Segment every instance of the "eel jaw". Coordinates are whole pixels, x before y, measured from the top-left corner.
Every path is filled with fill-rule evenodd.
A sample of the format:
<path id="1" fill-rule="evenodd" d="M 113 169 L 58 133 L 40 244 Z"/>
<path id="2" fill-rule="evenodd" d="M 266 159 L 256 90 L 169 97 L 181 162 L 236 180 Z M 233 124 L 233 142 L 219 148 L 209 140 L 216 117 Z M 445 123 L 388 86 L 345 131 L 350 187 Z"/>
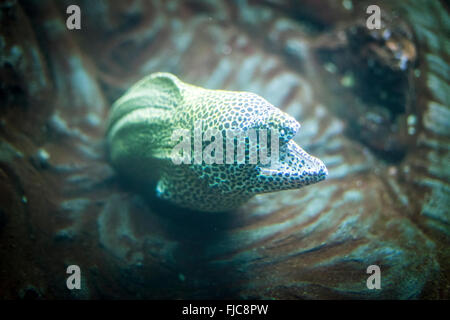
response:
<path id="1" fill-rule="evenodd" d="M 259 166 L 259 180 L 266 181 L 269 188 L 273 191 L 292 189 L 296 189 L 303 186 L 319 182 L 325 179 L 328 175 L 328 171 L 323 162 L 319 159 L 310 155 L 299 146 L 292 140 L 289 140 L 288 142 L 280 146 L 279 161 L 268 165 L 268 166 Z M 272 182 L 273 186 L 269 186 Z"/>

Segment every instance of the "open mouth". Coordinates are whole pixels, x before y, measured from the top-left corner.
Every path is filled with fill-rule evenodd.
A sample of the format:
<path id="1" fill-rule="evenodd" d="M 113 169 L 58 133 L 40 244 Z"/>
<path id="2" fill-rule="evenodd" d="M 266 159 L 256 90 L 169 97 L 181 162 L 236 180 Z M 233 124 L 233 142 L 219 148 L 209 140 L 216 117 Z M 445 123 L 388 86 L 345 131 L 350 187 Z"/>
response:
<path id="1" fill-rule="evenodd" d="M 292 140 L 289 140 L 287 143 L 280 145 L 279 161 L 272 162 L 267 166 L 260 166 L 260 175 L 270 181 L 274 179 L 282 185 L 284 186 L 283 189 L 291 189 L 318 182 L 324 180 L 328 175 L 328 170 L 321 160 L 309 154 L 305 151 Z"/>

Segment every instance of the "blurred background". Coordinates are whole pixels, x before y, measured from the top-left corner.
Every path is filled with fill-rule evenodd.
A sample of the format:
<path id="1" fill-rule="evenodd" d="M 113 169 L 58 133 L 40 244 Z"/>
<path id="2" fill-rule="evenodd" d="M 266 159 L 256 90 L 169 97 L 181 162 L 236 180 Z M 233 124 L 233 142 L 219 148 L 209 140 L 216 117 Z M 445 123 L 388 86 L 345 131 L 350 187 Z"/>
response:
<path id="1" fill-rule="evenodd" d="M 450 184 L 450 132 L 449 85 L 450 21 L 447 1 L 262 0 L 116 1 L 32 1 L 0 0 L 0 297 L 4 299 L 409 299 L 448 299 L 450 290 Z M 257 196 L 234 213 L 210 214 L 187 211 L 144 197 L 121 182 L 105 159 L 103 142 L 105 121 L 110 105 L 140 78 L 157 71 L 171 72 L 186 82 L 212 89 L 253 91 L 296 118 L 303 125 L 295 139 L 302 148 L 323 160 L 329 171 L 328 180 L 302 189 Z M 66 29 L 66 8 L 74 3 L 81 9 L 81 30 Z M 366 267 L 375 264 L 381 267 L 381 290 L 368 290 Z M 81 290 L 68 290 L 66 267 L 77 264 L 81 270 Z M 366 23 L 368 5 L 378 5 L 381 10 L 381 29 L 368 30 Z"/>

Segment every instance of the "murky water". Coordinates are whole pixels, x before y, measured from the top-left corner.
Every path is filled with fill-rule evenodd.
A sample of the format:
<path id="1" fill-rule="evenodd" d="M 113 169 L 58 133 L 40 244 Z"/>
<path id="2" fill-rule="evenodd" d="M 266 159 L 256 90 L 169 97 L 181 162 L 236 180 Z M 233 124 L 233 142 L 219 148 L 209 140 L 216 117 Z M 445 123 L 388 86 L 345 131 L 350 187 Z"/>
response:
<path id="1" fill-rule="evenodd" d="M 3 1 L 0 5 L 0 253 L 0 293 L 1 298 L 76 299 L 120 298 L 125 299 L 249 298 L 266 299 L 412 299 L 449 299 L 450 176 L 449 39 L 450 30 L 449 7 L 444 1 L 303 1 L 296 6 L 287 1 L 29 1 Z M 256 195 L 236 209 L 225 212 L 205 212 L 184 208 L 158 197 L 157 186 L 120 177 L 111 165 L 105 140 L 108 113 L 112 104 L 140 79 L 154 72 L 169 72 L 183 81 L 203 88 L 253 92 L 291 116 L 302 125 L 291 141 L 324 162 L 328 170 L 327 180 L 297 189 Z M 81 289 L 68 290 L 66 268 L 75 265 L 81 269 Z M 66 7 L 75 4 L 80 10 L 80 29 L 68 30 Z M 380 10 L 380 29 L 368 29 L 368 4 L 376 4 Z M 373 265 L 380 267 L 381 289 L 369 289 L 367 268 Z M 159 177 L 161 169 L 143 163 L 147 174 Z M 200 169 L 196 178 L 207 181 L 208 176 Z M 134 175 L 144 174 L 140 167 L 131 167 Z M 216 200 L 201 196 L 197 203 Z M 77 20 L 70 20 L 69 26 L 77 26 Z"/>

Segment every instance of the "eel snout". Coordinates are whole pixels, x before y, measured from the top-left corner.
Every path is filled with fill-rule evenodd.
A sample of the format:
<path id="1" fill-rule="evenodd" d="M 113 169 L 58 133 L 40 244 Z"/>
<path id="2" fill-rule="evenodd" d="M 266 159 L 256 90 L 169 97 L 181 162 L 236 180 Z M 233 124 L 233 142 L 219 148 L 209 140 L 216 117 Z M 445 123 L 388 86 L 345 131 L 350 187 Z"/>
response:
<path id="1" fill-rule="evenodd" d="M 270 166 L 260 168 L 260 179 L 273 184 L 274 190 L 280 190 L 295 189 L 307 185 L 319 182 L 325 179 L 328 175 L 328 170 L 321 160 L 309 154 L 305 151 L 292 140 L 290 140 L 285 144 L 280 146 L 279 162 L 270 163 Z"/>

